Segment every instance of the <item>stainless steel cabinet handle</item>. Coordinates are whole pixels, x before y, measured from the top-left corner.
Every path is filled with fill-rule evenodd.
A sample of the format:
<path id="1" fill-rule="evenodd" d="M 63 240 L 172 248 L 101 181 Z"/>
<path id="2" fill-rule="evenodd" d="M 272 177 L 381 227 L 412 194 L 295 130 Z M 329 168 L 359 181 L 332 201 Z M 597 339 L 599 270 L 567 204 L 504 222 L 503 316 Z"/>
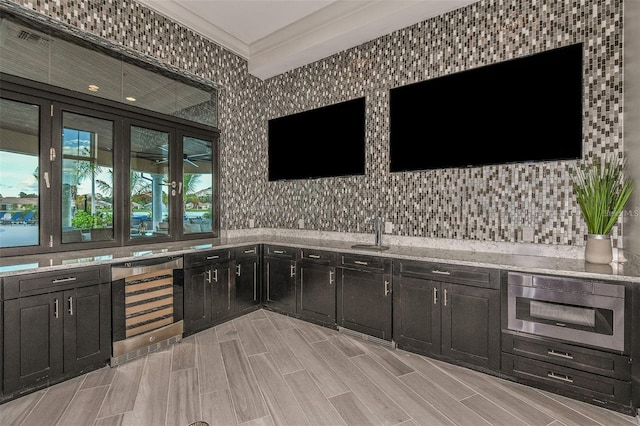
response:
<path id="1" fill-rule="evenodd" d="M 291 265 L 290 268 L 290 277 L 295 277 L 295 265 Z"/>
<path id="2" fill-rule="evenodd" d="M 444 290 L 443 300 L 444 306 L 447 306 L 448 293 L 446 287 Z"/>
<path id="3" fill-rule="evenodd" d="M 333 284 L 334 282 L 334 271 L 329 271 L 329 285 Z"/>
<path id="4" fill-rule="evenodd" d="M 54 314 L 55 318 L 59 318 L 59 312 L 58 307 L 59 309 L 59 303 L 58 299 L 55 299 L 54 304 Z"/>
<path id="5" fill-rule="evenodd" d="M 75 277 L 69 277 L 67 278 L 55 279 L 51 282 L 54 284 L 68 282 L 76 281 L 78 279 Z"/>
<path id="6" fill-rule="evenodd" d="M 435 286 L 433 289 L 433 303 L 434 305 L 438 303 L 438 290 Z"/>
<path id="7" fill-rule="evenodd" d="M 244 254 L 248 254 L 255 253 L 256 251 L 256 249 L 254 248 L 250 249 L 248 249 L 243 251 Z"/>
<path id="8" fill-rule="evenodd" d="M 283 254 L 286 253 L 282 250 L 273 250 L 273 253 L 278 254 Z"/>
<path id="9" fill-rule="evenodd" d="M 355 264 L 367 266 L 368 264 L 368 262 L 356 260 L 354 260 L 354 262 Z"/>
<path id="10" fill-rule="evenodd" d="M 386 281 L 385 279 L 384 284 L 385 289 L 384 294 L 385 296 L 389 295 L 391 292 L 390 283 L 387 279 Z"/>
<path id="11" fill-rule="evenodd" d="M 209 260 L 217 259 L 221 256 L 217 255 L 213 255 L 211 256 L 207 256 L 206 259 Z"/>
<path id="12" fill-rule="evenodd" d="M 569 376 L 561 374 L 558 374 L 554 372 L 550 372 L 546 375 L 550 378 L 558 380 L 569 383 L 573 383 L 573 381 Z"/>
<path id="13" fill-rule="evenodd" d="M 557 351 L 553 349 L 549 349 L 547 353 L 550 355 L 558 357 L 572 360 L 574 358 L 571 354 L 567 352 L 563 352 Z"/>
<path id="14" fill-rule="evenodd" d="M 432 273 L 436 274 L 445 275 L 450 275 L 450 273 L 449 271 L 433 270 L 432 269 Z"/>
<path id="15" fill-rule="evenodd" d="M 317 259 L 318 259 L 322 258 L 320 257 L 322 256 L 311 254 L 307 256 L 310 258 Z"/>
<path id="16" fill-rule="evenodd" d="M 218 282 L 218 270 L 216 269 L 212 272 L 214 272 L 213 277 L 213 281 Z"/>
<path id="17" fill-rule="evenodd" d="M 205 282 L 210 284 L 212 281 L 211 274 L 211 270 L 207 270 L 204 274 L 205 274 Z"/>
<path id="18" fill-rule="evenodd" d="M 239 265 L 236 265 L 236 275 L 239 276 L 241 275 L 241 264 L 237 264 Z"/>
<path id="19" fill-rule="evenodd" d="M 70 296 L 68 300 L 69 302 L 69 313 L 72 317 L 73 315 L 73 297 Z"/>

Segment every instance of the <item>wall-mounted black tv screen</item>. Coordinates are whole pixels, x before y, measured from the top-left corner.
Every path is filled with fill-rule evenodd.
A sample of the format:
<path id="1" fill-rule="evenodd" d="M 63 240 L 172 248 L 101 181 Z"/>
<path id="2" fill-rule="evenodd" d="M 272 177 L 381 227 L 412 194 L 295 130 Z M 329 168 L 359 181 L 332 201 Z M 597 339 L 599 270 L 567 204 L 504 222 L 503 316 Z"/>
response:
<path id="1" fill-rule="evenodd" d="M 390 90 L 390 172 L 445 168 L 455 168 L 510 163 L 578 159 L 582 157 L 583 48 L 581 43 L 399 87 Z"/>
<path id="2" fill-rule="evenodd" d="M 356 175 L 365 175 L 365 97 L 355 99 L 307 111 L 268 120 L 268 177 L 270 181 L 317 178 Z"/>

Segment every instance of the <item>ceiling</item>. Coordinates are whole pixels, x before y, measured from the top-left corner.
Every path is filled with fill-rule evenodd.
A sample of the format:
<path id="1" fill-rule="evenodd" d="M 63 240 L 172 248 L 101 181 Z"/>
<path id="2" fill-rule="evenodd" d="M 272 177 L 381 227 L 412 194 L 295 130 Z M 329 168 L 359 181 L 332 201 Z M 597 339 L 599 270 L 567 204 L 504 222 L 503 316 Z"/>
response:
<path id="1" fill-rule="evenodd" d="M 266 79 L 326 57 L 413 24 L 472 3 L 478 0 L 137 0 L 142 4 L 187 27 L 247 60 L 249 72 L 259 78 Z"/>

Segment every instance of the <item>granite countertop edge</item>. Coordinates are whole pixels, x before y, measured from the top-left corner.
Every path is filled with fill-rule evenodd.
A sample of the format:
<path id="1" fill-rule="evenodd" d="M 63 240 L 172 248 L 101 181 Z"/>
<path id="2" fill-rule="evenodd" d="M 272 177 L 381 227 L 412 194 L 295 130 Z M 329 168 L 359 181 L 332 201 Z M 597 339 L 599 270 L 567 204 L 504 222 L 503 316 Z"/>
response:
<path id="1" fill-rule="evenodd" d="M 512 271 L 569 276 L 593 279 L 602 279 L 640 284 L 640 268 L 635 261 L 620 263 L 616 262 L 606 265 L 589 264 L 582 259 L 569 258 L 557 256 L 539 256 L 527 254 L 511 254 L 498 252 L 451 249 L 410 245 L 400 245 L 386 244 L 390 248 L 383 251 L 356 249 L 351 246 L 362 241 L 335 239 L 335 235 L 321 236 L 312 238 L 287 235 L 254 234 L 250 235 L 142 245 L 10 257 L 0 258 L 0 277 L 5 277 L 30 273 L 53 272 L 69 268 L 112 265 L 143 260 L 173 256 L 202 251 L 238 247 L 255 244 L 273 244 L 294 247 L 390 258 L 489 268 Z"/>

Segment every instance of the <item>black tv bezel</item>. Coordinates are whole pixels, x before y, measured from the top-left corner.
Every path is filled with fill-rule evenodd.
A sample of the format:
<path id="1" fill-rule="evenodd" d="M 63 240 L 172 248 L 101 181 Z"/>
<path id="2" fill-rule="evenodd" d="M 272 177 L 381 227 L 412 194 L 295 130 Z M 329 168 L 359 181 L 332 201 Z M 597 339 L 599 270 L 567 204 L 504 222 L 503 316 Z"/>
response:
<path id="1" fill-rule="evenodd" d="M 574 160 L 578 160 L 583 157 L 584 147 L 584 101 L 583 97 L 584 85 L 584 50 L 583 41 L 573 44 L 548 50 L 541 52 L 437 77 L 430 79 L 392 88 L 389 93 L 389 171 L 393 173 L 412 172 L 424 170 L 453 169 L 513 164 L 541 163 L 546 162 Z M 575 67 L 565 73 L 576 86 L 571 89 L 575 91 L 576 98 L 570 101 L 575 104 L 572 114 L 572 141 L 564 151 L 559 150 L 556 154 L 525 157 L 514 156 L 511 160 L 506 159 L 486 160 L 475 158 L 464 162 L 450 161 L 448 165 L 445 161 L 439 164 L 426 164 L 416 162 L 417 166 L 405 167 L 397 161 L 394 164 L 394 150 L 400 145 L 394 134 L 394 115 L 398 109 L 394 104 L 394 96 L 399 93 L 416 88 L 423 91 L 425 87 L 433 86 L 443 81 L 445 86 L 456 79 L 470 79 L 477 75 L 498 71 L 503 73 L 509 67 L 513 68 L 518 66 L 522 67 L 528 63 L 539 61 L 545 66 L 544 61 L 548 62 L 554 58 L 561 58 L 566 54 L 565 60 Z M 416 129 L 424 126 L 424 121 L 412 123 Z M 439 155 L 435 150 L 428 148 L 428 155 Z M 416 149 L 412 149 L 416 156 L 423 155 Z M 406 159 L 410 153 L 408 147 L 404 153 Z M 532 147 L 528 147 L 527 152 L 532 151 Z"/>
<path id="2" fill-rule="evenodd" d="M 270 182 L 334 178 L 365 175 L 366 169 L 366 95 L 347 100 L 295 113 L 269 119 L 267 123 L 268 145 L 268 181 Z M 313 146 L 291 160 L 289 156 L 286 162 L 297 161 L 301 162 L 286 173 L 283 168 L 284 150 L 293 145 L 291 139 L 281 146 L 276 146 L 273 132 L 282 131 L 274 127 L 288 124 L 298 128 L 303 123 L 306 134 L 306 139 L 301 135 L 299 139 L 305 148 L 309 145 Z M 335 139 L 336 135 L 355 139 L 354 143 L 340 143 L 341 139 Z M 331 142 L 328 148 L 324 144 L 327 140 Z M 327 149 L 340 152 L 327 153 Z M 343 126 L 348 123 L 347 130 Z M 305 165 L 301 165 L 303 161 L 307 161 Z M 343 134 L 348 130 L 348 136 Z M 325 139 L 332 136 L 334 139 Z M 305 159 L 305 154 L 310 157 Z"/>

